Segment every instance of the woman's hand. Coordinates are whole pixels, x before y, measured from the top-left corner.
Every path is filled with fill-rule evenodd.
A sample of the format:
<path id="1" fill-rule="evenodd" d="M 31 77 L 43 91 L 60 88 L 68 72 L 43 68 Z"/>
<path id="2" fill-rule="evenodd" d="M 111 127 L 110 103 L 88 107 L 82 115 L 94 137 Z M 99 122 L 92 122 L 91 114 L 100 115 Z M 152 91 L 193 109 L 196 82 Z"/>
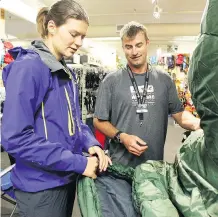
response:
<path id="1" fill-rule="evenodd" d="M 99 170 L 100 172 L 105 171 L 106 171 L 107 167 L 110 165 L 112 165 L 112 161 L 111 160 L 104 152 L 99 146 L 92 146 L 94 147 L 90 147 L 88 151 L 90 155 L 96 155 L 98 157 L 99 161 Z"/>

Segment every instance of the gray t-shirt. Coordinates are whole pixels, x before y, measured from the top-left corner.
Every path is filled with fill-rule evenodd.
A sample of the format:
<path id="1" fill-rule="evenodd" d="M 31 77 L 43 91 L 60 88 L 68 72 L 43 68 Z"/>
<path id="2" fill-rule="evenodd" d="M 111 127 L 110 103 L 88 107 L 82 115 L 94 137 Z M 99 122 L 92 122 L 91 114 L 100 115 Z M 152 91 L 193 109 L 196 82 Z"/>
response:
<path id="1" fill-rule="evenodd" d="M 108 74 L 103 81 L 99 89 L 96 104 L 95 113 L 95 117 L 101 120 L 109 120 L 117 129 L 129 134 L 138 136 L 148 144 L 148 149 L 139 157 L 129 153 L 123 144 L 119 144 L 109 143 L 109 150 L 111 157 L 114 162 L 117 162 L 134 167 L 148 160 L 163 160 L 164 145 L 166 136 L 168 121 L 168 113 L 174 114 L 183 111 L 182 105 L 178 97 L 175 85 L 169 75 L 152 67 L 149 73 L 149 82 L 146 101 L 148 112 L 144 113 L 144 119 L 141 127 L 140 124 L 139 116 L 136 112 L 137 98 L 131 81 L 127 71 L 123 69 L 113 73 Z M 140 93 L 143 93 L 145 77 L 146 73 L 142 74 L 134 74 Z"/>

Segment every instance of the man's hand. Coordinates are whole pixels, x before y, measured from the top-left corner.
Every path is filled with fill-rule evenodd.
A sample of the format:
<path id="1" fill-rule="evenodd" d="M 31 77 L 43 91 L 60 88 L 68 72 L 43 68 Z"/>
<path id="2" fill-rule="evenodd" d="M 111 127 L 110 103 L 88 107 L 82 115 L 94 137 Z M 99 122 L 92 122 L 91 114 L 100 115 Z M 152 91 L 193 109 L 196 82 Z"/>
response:
<path id="1" fill-rule="evenodd" d="M 184 112 L 180 112 L 178 113 L 172 114 L 172 116 L 175 120 L 182 128 L 193 131 L 200 129 L 201 129 L 200 124 L 200 119 L 195 117 L 195 116 L 188 111 L 182 111 Z"/>
<path id="2" fill-rule="evenodd" d="M 200 119 L 196 118 L 195 122 L 193 124 L 193 130 L 195 131 L 201 129 L 200 124 Z"/>
<path id="3" fill-rule="evenodd" d="M 137 156 L 140 156 L 148 147 L 145 142 L 138 137 L 133 135 L 130 135 L 125 133 L 121 133 L 120 136 L 121 141 L 125 146 L 128 151 L 133 154 Z"/>
<path id="4" fill-rule="evenodd" d="M 106 155 L 105 154 L 103 150 L 98 146 L 92 146 L 94 147 L 90 147 L 88 151 L 90 155 L 92 155 L 96 154 L 99 160 L 99 171 L 102 172 L 102 171 L 106 171 L 106 170 L 110 163 L 111 166 L 112 164 L 112 162 L 110 158 Z"/>

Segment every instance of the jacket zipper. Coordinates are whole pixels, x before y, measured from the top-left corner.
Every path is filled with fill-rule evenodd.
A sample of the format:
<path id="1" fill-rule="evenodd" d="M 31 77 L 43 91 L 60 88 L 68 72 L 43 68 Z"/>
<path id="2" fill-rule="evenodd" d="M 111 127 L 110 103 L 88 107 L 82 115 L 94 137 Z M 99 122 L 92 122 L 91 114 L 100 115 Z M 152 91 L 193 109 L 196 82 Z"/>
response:
<path id="1" fill-rule="evenodd" d="M 68 106 L 68 128 L 70 136 L 73 136 L 75 133 L 75 124 L 73 118 L 72 109 L 69 96 L 67 91 L 66 87 L 64 87 L 65 91 L 65 95 L 67 100 Z"/>
<path id="2" fill-rule="evenodd" d="M 44 102 L 42 102 L 41 105 L 41 111 L 42 109 L 41 113 L 42 111 L 42 116 L 43 120 L 44 128 L 46 140 L 48 140 L 48 135 L 46 123 L 45 115 L 44 106 Z"/>
<path id="3" fill-rule="evenodd" d="M 73 88 L 74 96 L 75 101 L 77 96 L 76 95 L 75 85 L 76 85 L 73 77 L 71 73 L 67 67 L 65 67 L 63 68 L 66 73 L 68 74 L 70 79 L 71 79 Z M 75 117 L 79 132 L 81 132 L 81 127 L 78 119 L 77 108 L 75 109 L 76 115 L 76 117 Z M 70 105 L 71 113 L 71 117 L 72 115 L 72 110 L 69 97 L 68 93 L 65 87 L 65 93 L 67 93 L 69 101 L 68 102 L 69 107 Z M 74 125 L 74 129 L 75 131 L 75 127 Z"/>
<path id="4" fill-rule="evenodd" d="M 77 113 L 77 108 L 76 111 L 76 120 L 79 131 L 80 133 L 81 131 L 81 126 L 79 121 L 78 118 L 79 115 Z M 74 99 L 77 99 L 75 97 L 77 97 L 76 94 L 75 86 L 76 86 L 74 79 L 72 79 L 72 83 L 74 91 L 74 95 Z"/>

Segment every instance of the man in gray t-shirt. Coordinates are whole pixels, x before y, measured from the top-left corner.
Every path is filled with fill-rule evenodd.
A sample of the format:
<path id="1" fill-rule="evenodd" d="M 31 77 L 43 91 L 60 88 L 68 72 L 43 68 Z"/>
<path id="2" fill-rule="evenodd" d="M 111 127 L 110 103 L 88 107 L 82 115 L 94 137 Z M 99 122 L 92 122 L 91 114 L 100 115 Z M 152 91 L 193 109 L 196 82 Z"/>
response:
<path id="1" fill-rule="evenodd" d="M 198 129 L 200 121 L 193 116 L 189 112 L 184 111 L 181 103 L 178 97 L 174 83 L 168 74 L 154 68 L 147 64 L 147 49 L 149 42 L 146 28 L 140 24 L 135 22 L 131 22 L 125 25 L 121 31 L 121 37 L 123 49 L 127 60 L 128 66 L 125 68 L 116 72 L 108 74 L 102 83 L 98 92 L 95 112 L 94 125 L 98 129 L 108 137 L 113 139 L 117 142 L 111 142 L 109 149 L 112 161 L 117 162 L 134 167 L 148 160 L 163 160 L 163 155 L 165 139 L 167 130 L 168 114 L 172 114 L 173 118 L 184 128 L 191 130 Z"/>
<path id="2" fill-rule="evenodd" d="M 112 140 L 109 145 L 110 154 L 113 162 L 118 162 L 125 165 L 134 167 L 148 160 L 162 160 L 165 140 L 167 130 L 168 114 L 171 113 L 174 119 L 183 127 L 190 130 L 195 130 L 200 128 L 200 121 L 188 112 L 183 111 L 182 105 L 178 98 L 175 86 L 169 75 L 154 68 L 147 64 L 147 49 L 149 42 L 147 31 L 143 25 L 135 22 L 130 22 L 121 29 L 121 37 L 123 49 L 127 60 L 128 66 L 124 69 L 114 73 L 111 73 L 104 79 L 98 92 L 96 104 L 94 123 L 95 127 Z M 97 187 L 102 206 L 103 216 L 123 216 L 130 217 L 137 216 L 132 205 L 131 196 L 131 186 L 123 180 L 104 175 L 100 175 L 95 182 Z M 116 198 L 117 202 L 113 202 Z"/>
<path id="3" fill-rule="evenodd" d="M 139 118 L 139 114 L 136 114 L 137 100 L 136 94 L 128 73 L 125 69 L 109 74 L 105 79 L 100 87 L 96 105 L 95 116 L 100 120 L 109 120 L 111 124 L 121 131 L 131 135 L 135 135 L 145 141 L 148 147 L 140 156 L 136 156 L 129 152 L 124 145 L 112 142 L 109 147 L 111 158 L 112 156 L 112 161 L 119 162 L 125 165 L 133 166 L 134 167 L 148 160 L 162 160 L 165 140 L 167 129 L 168 113 L 174 114 L 183 111 L 182 104 L 178 98 L 175 86 L 169 75 L 150 67 L 149 72 L 149 80 L 146 98 L 147 112 L 144 113 L 142 123 Z M 145 81 L 146 73 L 136 74 L 134 76 L 139 89 L 140 94 L 142 95 Z"/>

